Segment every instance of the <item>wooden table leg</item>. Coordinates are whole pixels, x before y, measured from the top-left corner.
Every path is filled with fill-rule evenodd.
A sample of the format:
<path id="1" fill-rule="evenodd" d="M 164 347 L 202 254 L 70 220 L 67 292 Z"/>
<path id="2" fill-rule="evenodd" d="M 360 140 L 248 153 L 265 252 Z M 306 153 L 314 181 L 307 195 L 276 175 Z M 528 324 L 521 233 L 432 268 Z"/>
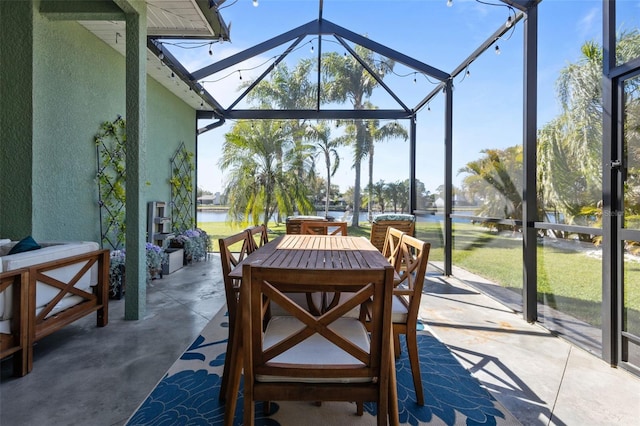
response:
<path id="1" fill-rule="evenodd" d="M 231 362 L 229 370 L 230 376 L 227 381 L 227 385 L 225 401 L 224 426 L 231 426 L 234 421 L 234 417 L 242 372 L 243 362 L 243 357 L 241 325 L 242 312 L 238 312 L 236 316 L 236 323 L 234 326 L 234 334 L 231 351 L 227 351 L 227 355 L 231 357 Z"/>
<path id="2" fill-rule="evenodd" d="M 390 370 L 389 379 L 389 410 L 388 408 L 389 423 L 391 426 L 395 426 L 399 425 L 399 412 L 397 392 L 397 383 L 395 363 L 395 359 L 393 337 L 389 339 L 390 343 L 390 351 L 389 366 Z"/>

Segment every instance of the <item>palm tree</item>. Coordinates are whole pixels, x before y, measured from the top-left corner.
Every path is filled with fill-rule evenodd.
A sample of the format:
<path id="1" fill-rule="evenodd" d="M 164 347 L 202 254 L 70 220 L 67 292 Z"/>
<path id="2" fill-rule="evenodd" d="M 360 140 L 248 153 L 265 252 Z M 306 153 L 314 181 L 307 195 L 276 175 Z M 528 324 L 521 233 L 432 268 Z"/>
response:
<path id="1" fill-rule="evenodd" d="M 306 213 L 313 212 L 313 205 L 310 201 L 307 186 L 298 179 L 294 169 L 284 161 L 289 155 L 289 151 L 294 148 L 287 130 L 274 121 L 261 121 L 256 124 L 242 121 L 236 124 L 230 133 L 226 134 L 219 166 L 223 171 L 230 169 L 229 178 L 224 195 L 228 197 L 229 215 L 232 222 L 246 227 L 251 219 L 253 224 L 263 223 L 267 224 L 270 218 L 277 212 L 284 214 L 291 214 L 296 210 Z"/>
<path id="2" fill-rule="evenodd" d="M 323 157 L 326 170 L 325 210 L 325 217 L 328 216 L 331 190 L 331 177 L 335 175 L 340 163 L 340 157 L 337 150 L 342 144 L 341 139 L 330 139 L 331 130 L 329 126 L 325 124 L 319 124 L 315 126 L 307 125 L 306 138 L 312 141 L 315 141 L 316 153 Z"/>
<path id="3" fill-rule="evenodd" d="M 370 207 L 373 201 L 378 205 L 380 213 L 385 213 L 386 203 L 386 185 L 383 179 L 372 185 L 368 185 L 367 187 L 369 195 L 368 203 Z"/>
<path id="4" fill-rule="evenodd" d="M 563 111 L 538 132 L 538 179 L 541 196 L 545 203 L 544 207 L 553 207 L 563 214 L 568 223 L 574 223 L 580 218 L 579 224 L 586 224 L 586 217 L 592 215 L 601 198 L 602 186 L 602 86 L 602 48 L 590 40 L 581 47 L 581 58 L 576 62 L 568 65 L 562 70 L 557 82 L 557 95 Z M 625 63 L 640 56 L 640 33 L 636 30 L 619 34 L 616 52 L 618 63 Z M 625 87 L 626 97 L 637 88 Z M 630 152 L 626 155 L 635 155 Z"/>
<path id="5" fill-rule="evenodd" d="M 309 75 L 313 68 L 315 61 L 302 59 L 295 66 L 291 71 L 286 64 L 281 63 L 271 71 L 269 79 L 261 81 L 247 96 L 248 100 L 258 103 L 260 109 L 271 109 L 300 110 L 313 108 L 317 93 L 317 85 L 311 82 Z M 314 178 L 313 165 L 310 156 L 314 149 L 312 145 L 305 144 L 303 140 L 305 136 L 305 120 L 288 120 L 286 121 L 278 122 L 278 126 L 287 129 L 295 147 L 287 152 L 288 157 L 284 162 L 289 163 L 295 170 L 299 179 L 310 184 Z M 252 82 L 248 81 L 242 87 L 248 87 Z"/>
<path id="6" fill-rule="evenodd" d="M 481 151 L 485 156 L 478 160 L 467 163 L 459 172 L 468 174 L 463 181 L 465 188 L 470 194 L 484 200 L 477 214 L 481 216 L 517 219 L 522 219 L 522 199 L 521 195 L 522 189 L 523 151 L 522 146 L 518 145 L 504 150 L 490 149 Z"/>
<path id="7" fill-rule="evenodd" d="M 323 94 L 328 102 L 344 102 L 348 100 L 356 110 L 364 109 L 366 103 L 378 85 L 378 81 L 352 56 L 343 56 L 336 52 L 330 52 L 322 57 L 322 68 L 324 76 Z M 361 161 L 367 155 L 368 149 L 366 142 L 366 123 L 360 119 L 352 123 L 354 127 L 353 138 L 354 160 L 353 165 L 355 172 L 353 226 L 359 226 L 359 220 L 361 189 L 360 181 L 361 175 Z M 376 55 L 371 51 L 359 45 L 355 45 L 355 51 L 364 62 L 382 78 L 394 69 L 395 61 Z"/>
<path id="8" fill-rule="evenodd" d="M 309 109 L 313 108 L 317 93 L 317 85 L 311 82 L 309 76 L 315 62 L 310 60 L 303 59 L 299 61 L 293 70 L 289 70 L 286 64 L 281 63 L 271 71 L 269 80 L 262 80 L 247 96 L 248 100 L 252 101 L 256 101 L 261 104 L 266 108 L 277 107 L 281 109 L 291 110 L 302 109 Z M 252 82 L 246 82 L 242 87 L 248 87 Z"/>
<path id="9" fill-rule="evenodd" d="M 390 200 L 393 207 L 393 212 L 396 213 L 398 212 L 398 207 L 400 207 L 402 212 L 404 212 L 404 206 L 408 204 L 409 198 L 409 186 L 404 184 L 406 183 L 408 184 L 408 180 L 405 182 L 399 181 L 395 182 L 391 182 L 386 185 L 386 197 Z"/>
<path id="10" fill-rule="evenodd" d="M 380 127 L 379 120 L 371 120 L 367 123 L 365 137 L 366 145 L 368 148 L 369 170 L 369 186 L 373 186 L 373 175 L 374 147 L 376 142 L 382 142 L 392 138 L 402 137 L 405 142 L 408 138 L 408 134 L 405 128 L 396 121 L 388 123 Z M 369 200 L 368 207 L 369 221 L 372 222 L 372 217 L 371 200 Z"/>

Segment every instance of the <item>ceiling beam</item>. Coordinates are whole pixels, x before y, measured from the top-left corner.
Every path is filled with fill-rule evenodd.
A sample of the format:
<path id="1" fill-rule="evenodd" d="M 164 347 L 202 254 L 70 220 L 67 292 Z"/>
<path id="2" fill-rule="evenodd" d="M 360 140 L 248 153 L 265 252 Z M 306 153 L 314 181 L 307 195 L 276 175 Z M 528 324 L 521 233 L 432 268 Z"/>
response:
<path id="1" fill-rule="evenodd" d="M 389 88 L 376 71 L 372 70 L 368 64 L 350 47 L 340 36 L 334 35 L 334 36 L 343 46 L 358 62 L 378 83 L 382 87 L 391 95 L 394 99 L 405 111 L 409 111 L 409 109 L 395 93 Z"/>
<path id="2" fill-rule="evenodd" d="M 154 55 L 158 57 L 162 54 L 163 56 L 162 63 L 173 71 L 177 78 L 181 80 L 205 102 L 212 106 L 216 111 L 217 115 L 225 109 L 196 81 L 194 81 L 191 75 L 185 67 L 168 50 L 164 50 L 157 46 L 159 42 L 152 38 L 147 38 L 147 47 Z"/>
<path id="3" fill-rule="evenodd" d="M 192 73 L 195 79 L 200 80 L 272 49 L 301 36 L 312 35 L 336 35 L 357 44 L 404 65 L 418 72 L 426 74 L 441 81 L 448 80 L 449 74 L 367 38 L 323 19 L 312 21 L 282 34 L 216 63 L 212 64 Z"/>
<path id="4" fill-rule="evenodd" d="M 324 34 L 330 34 L 337 35 L 354 43 L 360 45 L 381 55 L 404 65 L 414 70 L 428 75 L 441 81 L 447 80 L 450 76 L 445 72 L 426 64 L 365 37 L 325 20 L 320 23 L 320 31 Z"/>
<path id="5" fill-rule="evenodd" d="M 301 36 L 289 46 L 287 50 L 270 65 L 258 78 L 254 80 L 238 98 L 230 105 L 228 109 L 232 109 L 246 96 L 285 58 L 302 40 L 305 36 Z"/>
<path id="6" fill-rule="evenodd" d="M 268 40 L 236 54 L 196 71 L 192 73 L 194 79 L 200 80 L 218 72 L 259 55 L 301 36 L 317 33 L 318 21 L 312 21 L 308 23 Z"/>
<path id="7" fill-rule="evenodd" d="M 357 110 L 254 110 L 245 110 L 236 109 L 232 110 L 226 110 L 222 116 L 226 119 L 238 120 L 243 119 L 261 119 L 282 120 L 293 119 L 291 120 L 304 119 L 331 120 L 331 119 L 344 120 L 367 120 L 371 119 L 384 120 L 409 119 L 413 116 L 413 111 L 379 109 Z"/>

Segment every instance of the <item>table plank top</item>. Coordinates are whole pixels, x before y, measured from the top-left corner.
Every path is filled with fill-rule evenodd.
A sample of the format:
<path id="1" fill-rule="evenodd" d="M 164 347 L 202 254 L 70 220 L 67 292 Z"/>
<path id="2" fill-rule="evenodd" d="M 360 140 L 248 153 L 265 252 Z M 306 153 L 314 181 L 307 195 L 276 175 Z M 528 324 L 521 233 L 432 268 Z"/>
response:
<path id="1" fill-rule="evenodd" d="M 360 269 L 373 269 L 382 268 L 390 264 L 383 256 L 367 239 L 361 237 L 289 234 L 275 239 L 249 255 L 232 270 L 230 274 L 231 278 L 242 278 L 242 265 L 249 263 L 256 266 L 293 269 L 333 269 L 337 270 Z"/>

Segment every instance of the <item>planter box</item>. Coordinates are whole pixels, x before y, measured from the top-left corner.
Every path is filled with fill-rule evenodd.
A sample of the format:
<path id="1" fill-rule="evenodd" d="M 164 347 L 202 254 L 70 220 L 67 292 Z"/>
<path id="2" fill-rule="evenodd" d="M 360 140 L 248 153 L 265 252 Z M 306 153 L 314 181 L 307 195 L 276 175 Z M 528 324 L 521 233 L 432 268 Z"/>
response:
<path id="1" fill-rule="evenodd" d="M 162 266 L 162 270 L 163 274 L 170 274 L 183 267 L 184 250 L 181 248 L 166 248 L 165 252 L 167 256 L 167 261 Z"/>

